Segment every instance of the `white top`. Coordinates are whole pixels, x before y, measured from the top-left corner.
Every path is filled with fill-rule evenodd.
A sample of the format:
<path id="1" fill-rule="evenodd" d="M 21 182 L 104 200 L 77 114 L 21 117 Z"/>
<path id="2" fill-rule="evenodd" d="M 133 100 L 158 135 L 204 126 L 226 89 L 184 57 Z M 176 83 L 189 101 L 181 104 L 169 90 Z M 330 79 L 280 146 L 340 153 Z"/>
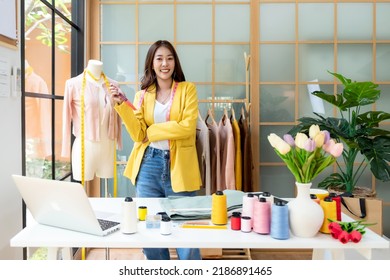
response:
<path id="1" fill-rule="evenodd" d="M 166 119 L 167 113 L 169 109 L 169 103 L 168 101 L 165 105 L 161 103 L 156 100 L 155 104 L 154 113 L 154 123 L 161 123 L 166 122 Z M 160 141 L 152 142 L 150 144 L 151 147 L 162 150 L 169 150 L 169 144 L 168 140 L 164 140 Z"/>

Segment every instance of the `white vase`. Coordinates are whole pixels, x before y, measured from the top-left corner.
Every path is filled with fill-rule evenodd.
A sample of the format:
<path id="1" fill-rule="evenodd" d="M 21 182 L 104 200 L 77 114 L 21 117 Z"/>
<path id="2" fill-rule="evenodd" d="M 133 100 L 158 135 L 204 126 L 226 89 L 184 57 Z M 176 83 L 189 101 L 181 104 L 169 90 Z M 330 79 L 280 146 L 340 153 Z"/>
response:
<path id="1" fill-rule="evenodd" d="M 307 238 L 315 236 L 319 231 L 322 225 L 324 217 L 324 213 L 322 207 L 317 203 L 310 198 L 310 190 L 312 183 L 300 183 L 296 182 L 297 192 L 296 198 L 288 202 L 289 216 L 289 223 L 291 232 L 294 236 Z"/>

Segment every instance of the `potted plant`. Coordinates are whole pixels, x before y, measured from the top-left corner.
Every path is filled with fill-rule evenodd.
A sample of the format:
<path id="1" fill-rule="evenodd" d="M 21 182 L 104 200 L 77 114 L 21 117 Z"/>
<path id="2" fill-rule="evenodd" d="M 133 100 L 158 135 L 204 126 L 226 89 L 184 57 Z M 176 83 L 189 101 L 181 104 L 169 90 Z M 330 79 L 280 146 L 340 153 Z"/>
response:
<path id="1" fill-rule="evenodd" d="M 373 175 L 379 180 L 384 181 L 390 181 L 390 169 L 389 165 L 390 157 L 390 132 L 384 129 L 379 128 L 380 122 L 390 119 L 390 114 L 382 111 L 370 111 L 362 112 L 362 107 L 375 103 L 380 97 L 380 91 L 377 84 L 369 81 L 361 82 L 351 80 L 338 73 L 334 73 L 327 71 L 342 83 L 344 87 L 342 92 L 335 95 L 326 93 L 322 91 L 315 91 L 312 94 L 337 107 L 340 113 L 339 117 L 324 117 L 319 114 L 313 113 L 319 118 L 305 117 L 298 119 L 299 123 L 290 130 L 289 134 L 294 135 L 299 132 L 307 132 L 312 124 L 319 125 L 320 129 L 328 131 L 333 139 L 344 143 L 344 150 L 342 154 L 344 165 L 336 161 L 338 172 L 332 174 L 319 183 L 320 188 L 330 188 L 337 189 L 341 192 L 355 193 L 358 180 L 368 165 Z M 363 160 L 357 163 L 357 156 L 360 152 L 363 156 Z"/>

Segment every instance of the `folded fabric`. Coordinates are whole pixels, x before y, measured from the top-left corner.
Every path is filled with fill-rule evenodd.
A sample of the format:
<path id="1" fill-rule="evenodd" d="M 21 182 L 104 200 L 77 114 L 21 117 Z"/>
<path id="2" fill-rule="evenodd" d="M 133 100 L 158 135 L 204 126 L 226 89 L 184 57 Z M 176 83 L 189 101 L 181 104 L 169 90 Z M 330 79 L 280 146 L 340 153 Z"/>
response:
<path id="1" fill-rule="evenodd" d="M 188 220 L 207 219 L 211 219 L 212 195 L 204 195 L 206 196 L 183 197 L 172 196 L 161 200 L 160 201 L 162 207 L 169 217 L 173 220 Z M 232 212 L 242 208 L 243 197 L 245 193 L 241 191 L 231 190 L 224 190 L 227 200 L 227 211 L 231 213 Z"/>

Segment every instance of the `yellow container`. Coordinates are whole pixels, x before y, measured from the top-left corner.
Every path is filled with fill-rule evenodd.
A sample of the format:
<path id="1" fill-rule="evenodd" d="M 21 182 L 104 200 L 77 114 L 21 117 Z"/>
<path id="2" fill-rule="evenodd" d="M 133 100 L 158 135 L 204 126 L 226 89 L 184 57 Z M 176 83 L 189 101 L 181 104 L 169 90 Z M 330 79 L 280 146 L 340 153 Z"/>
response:
<path id="1" fill-rule="evenodd" d="M 310 194 L 315 194 L 319 200 L 324 200 L 325 197 L 329 196 L 329 192 L 327 190 L 321 189 L 310 189 Z"/>

